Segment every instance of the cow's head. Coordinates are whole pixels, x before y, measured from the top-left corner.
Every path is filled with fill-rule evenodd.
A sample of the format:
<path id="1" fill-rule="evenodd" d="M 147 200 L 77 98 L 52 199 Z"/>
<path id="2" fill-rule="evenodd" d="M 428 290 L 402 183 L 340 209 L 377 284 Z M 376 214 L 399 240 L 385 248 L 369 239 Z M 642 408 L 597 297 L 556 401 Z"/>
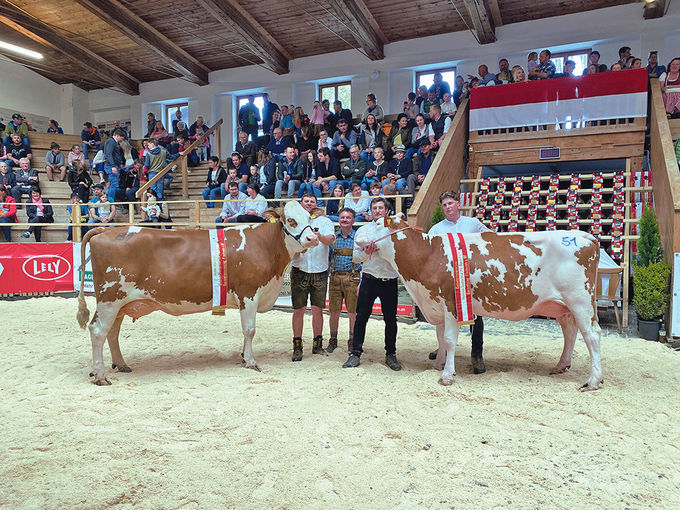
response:
<path id="1" fill-rule="evenodd" d="M 394 236 L 404 235 L 402 233 L 411 228 L 406 221 L 402 212 L 395 215 L 382 218 L 375 222 L 370 224 L 370 228 L 363 228 L 358 231 L 355 238 L 355 243 L 363 249 L 370 243 L 374 243 L 379 250 L 375 255 L 381 256 L 388 259 L 394 255 L 394 248 L 393 241 Z"/>
<path id="2" fill-rule="evenodd" d="M 296 201 L 289 201 L 285 206 L 281 214 L 272 213 L 272 215 L 277 217 L 282 224 L 285 235 L 286 246 L 291 254 L 297 253 L 314 246 L 318 245 L 318 238 L 310 224 L 310 214 Z"/>

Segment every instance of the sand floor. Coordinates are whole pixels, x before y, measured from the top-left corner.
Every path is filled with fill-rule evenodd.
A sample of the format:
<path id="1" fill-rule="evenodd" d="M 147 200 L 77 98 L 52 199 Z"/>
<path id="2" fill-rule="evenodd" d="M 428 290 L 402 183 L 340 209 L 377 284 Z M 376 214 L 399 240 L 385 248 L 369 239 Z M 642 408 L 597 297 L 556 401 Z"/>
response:
<path id="1" fill-rule="evenodd" d="M 275 311 L 259 316 L 254 351 L 262 373 L 240 368 L 242 340 L 237 312 L 229 311 L 226 318 L 205 314 L 175 318 L 157 312 L 133 324 L 126 318 L 121 331 L 121 350 L 133 373 L 112 372 L 107 347 L 104 354 L 112 387 L 97 387 L 90 383 L 91 355 L 89 335 L 76 326 L 76 300 L 54 297 L 1 303 L 3 323 L 0 344 L 4 368 L 1 372 L 0 508 L 203 508 L 332 509 L 565 508 L 680 508 L 680 401 L 680 354 L 663 345 L 604 331 L 602 345 L 605 386 L 599 392 L 577 392 L 589 373 L 588 351 L 579 335 L 570 373 L 549 377 L 563 347 L 558 324 L 534 319 L 519 324 L 487 319 L 485 335 L 486 374 L 472 375 L 469 360 L 470 334 L 462 333 L 456 358 L 457 374 L 453 387 L 441 387 L 426 355 L 435 346 L 434 329 L 427 324 L 399 325 L 398 356 L 405 369 L 395 374 L 384 365 L 381 322 L 371 320 L 361 367 L 344 370 L 346 334 L 341 334 L 341 348 L 329 356 L 311 355 L 310 317 L 306 317 L 305 356 L 301 363 L 291 363 L 290 313 Z"/>

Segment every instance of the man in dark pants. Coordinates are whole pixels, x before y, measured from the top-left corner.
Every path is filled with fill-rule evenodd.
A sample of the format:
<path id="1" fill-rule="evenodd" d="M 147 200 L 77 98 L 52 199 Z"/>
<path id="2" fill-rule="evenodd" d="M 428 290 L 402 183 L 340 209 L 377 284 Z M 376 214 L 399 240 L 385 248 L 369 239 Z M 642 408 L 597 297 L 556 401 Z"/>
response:
<path id="1" fill-rule="evenodd" d="M 383 258 L 370 256 L 379 250 L 374 244 L 370 243 L 363 249 L 355 244 L 353 255 L 353 263 L 363 263 L 361 280 L 359 288 L 353 345 L 348 359 L 342 366 L 348 368 L 359 366 L 364 342 L 367 322 L 370 317 L 375 299 L 380 298 L 381 305 L 385 327 L 385 341 L 386 363 L 389 368 L 396 371 L 401 370 L 396 354 L 397 323 L 396 319 L 398 287 L 398 274 Z M 363 226 L 357 231 L 357 236 L 362 229 L 374 229 L 377 221 L 387 215 L 389 205 L 386 199 L 382 197 L 377 197 L 371 203 L 371 211 L 373 222 Z"/>

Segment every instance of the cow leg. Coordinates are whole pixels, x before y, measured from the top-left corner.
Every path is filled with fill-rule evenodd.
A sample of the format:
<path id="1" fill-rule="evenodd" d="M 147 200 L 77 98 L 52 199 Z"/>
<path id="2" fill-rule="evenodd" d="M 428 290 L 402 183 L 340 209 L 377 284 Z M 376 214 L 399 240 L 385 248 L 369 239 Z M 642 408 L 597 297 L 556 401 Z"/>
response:
<path id="1" fill-rule="evenodd" d="M 601 332 L 599 325 L 593 315 L 593 307 L 585 308 L 581 314 L 574 314 L 577 325 L 583 336 L 590 355 L 591 367 L 590 377 L 581 388 L 581 391 L 586 391 L 597 390 L 603 382 L 602 375 L 600 346 Z"/>
<path id="2" fill-rule="evenodd" d="M 116 319 L 118 308 L 113 310 L 108 307 L 98 307 L 88 328 L 91 335 L 91 339 L 93 355 L 93 372 L 90 374 L 95 378 L 93 382 L 97 385 L 107 385 L 111 384 L 106 378 L 105 370 L 103 360 L 103 348 L 107 335 Z"/>
<path id="3" fill-rule="evenodd" d="M 437 325 L 437 333 L 439 344 L 439 348 L 435 368 L 440 360 L 440 356 L 445 356 L 446 360 L 439 381 L 441 385 L 447 386 L 452 384 L 455 373 L 455 351 L 459 329 L 457 319 L 451 314 L 445 313 L 445 321 L 443 325 Z"/>
<path id="4" fill-rule="evenodd" d="M 563 373 L 571 368 L 571 360 L 576 338 L 579 331 L 573 316 L 570 313 L 557 319 L 562 329 L 564 341 L 563 350 L 559 361 L 555 368 L 550 371 L 550 375 Z"/>
<path id="5" fill-rule="evenodd" d="M 242 355 L 245 368 L 249 368 L 260 371 L 260 370 L 253 356 L 252 343 L 256 330 L 256 325 L 257 303 L 254 301 L 246 300 L 245 305 L 240 311 L 240 315 L 244 340 Z"/>
<path id="6" fill-rule="evenodd" d="M 126 364 L 122 356 L 119 345 L 119 332 L 124 316 L 118 316 L 115 320 L 107 336 L 108 343 L 112 358 L 112 369 L 118 369 L 119 372 L 125 372 L 127 373 L 131 372 L 131 368 Z"/>

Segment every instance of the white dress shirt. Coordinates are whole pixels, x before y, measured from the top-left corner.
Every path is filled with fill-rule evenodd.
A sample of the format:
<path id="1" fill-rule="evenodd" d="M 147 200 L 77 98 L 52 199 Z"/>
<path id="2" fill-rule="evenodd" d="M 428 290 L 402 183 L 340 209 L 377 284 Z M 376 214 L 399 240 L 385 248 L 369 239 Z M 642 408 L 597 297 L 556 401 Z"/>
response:
<path id="1" fill-rule="evenodd" d="M 254 199 L 247 197 L 244 203 L 244 212 L 250 210 L 255 210 L 258 216 L 262 216 L 267 207 L 268 202 L 266 200 L 260 193 Z"/>
<path id="2" fill-rule="evenodd" d="M 383 258 L 376 253 L 369 255 L 360 247 L 355 242 L 353 253 L 353 263 L 362 263 L 362 274 L 366 273 L 378 278 L 397 278 L 399 273 Z M 355 238 L 362 232 L 367 232 L 372 233 L 377 227 L 374 221 L 360 227 L 357 231 Z M 369 235 L 369 238 L 377 238 L 377 235 Z"/>
<path id="3" fill-rule="evenodd" d="M 369 210 L 371 201 L 374 197 L 369 197 L 369 191 L 362 190 L 361 194 L 361 198 L 357 201 L 355 201 L 356 197 L 351 194 L 351 192 L 346 194 L 344 203 L 344 207 L 354 210 L 356 215 L 363 215 Z"/>
<path id="4" fill-rule="evenodd" d="M 476 218 L 461 215 L 455 223 L 445 219 L 436 224 L 429 230 L 428 235 L 445 235 L 449 233 L 455 234 L 460 233 L 478 233 L 490 231 L 487 227 Z"/>
<path id="5" fill-rule="evenodd" d="M 222 209 L 220 215 L 228 218 L 237 215 L 243 214 L 244 208 L 244 201 L 237 202 L 225 201 Z M 237 198 L 239 200 L 245 200 L 249 197 L 245 194 L 239 191 Z M 231 197 L 231 195 L 227 195 L 226 200 L 236 200 Z"/>
<path id="6" fill-rule="evenodd" d="M 292 260 L 292 266 L 297 268 L 306 273 L 319 273 L 327 271 L 329 266 L 329 251 L 330 247 L 319 242 L 318 245 L 308 249 L 303 253 L 299 253 L 294 256 Z M 334 235 L 334 226 L 331 220 L 324 216 L 320 216 L 311 219 L 310 224 L 312 228 L 318 228 L 318 233 L 324 235 Z"/>

